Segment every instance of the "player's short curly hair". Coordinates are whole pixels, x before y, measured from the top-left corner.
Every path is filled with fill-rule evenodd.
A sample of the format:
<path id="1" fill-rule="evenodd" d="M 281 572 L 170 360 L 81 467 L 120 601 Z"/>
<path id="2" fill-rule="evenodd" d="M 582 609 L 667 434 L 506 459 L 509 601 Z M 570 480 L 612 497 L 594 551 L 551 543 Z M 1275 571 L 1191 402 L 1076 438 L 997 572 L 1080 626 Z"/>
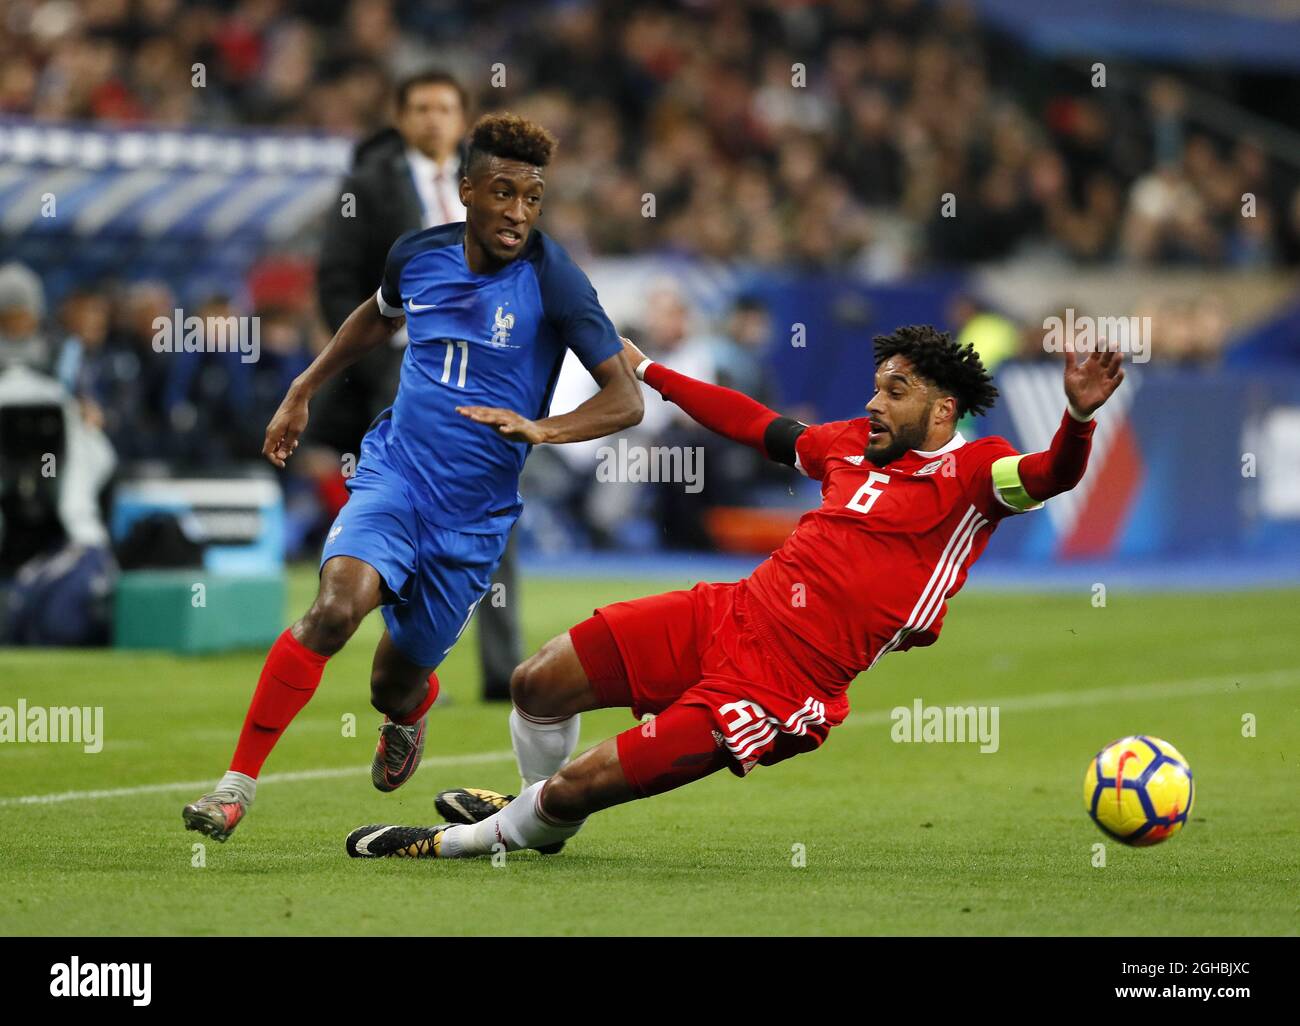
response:
<path id="1" fill-rule="evenodd" d="M 544 168 L 550 161 L 556 145 L 556 138 L 542 126 L 521 116 L 510 113 L 491 113 L 480 117 L 471 130 L 466 172 L 473 175 L 489 157 L 520 161 Z"/>
<path id="2" fill-rule="evenodd" d="M 874 360 L 877 367 L 893 356 L 901 356 L 908 360 L 919 375 L 956 398 L 959 418 L 967 413 L 979 415 L 992 408 L 1000 394 L 973 347 L 959 344 L 946 332 L 941 332 L 929 325 L 900 326 L 891 334 L 874 337 Z"/>

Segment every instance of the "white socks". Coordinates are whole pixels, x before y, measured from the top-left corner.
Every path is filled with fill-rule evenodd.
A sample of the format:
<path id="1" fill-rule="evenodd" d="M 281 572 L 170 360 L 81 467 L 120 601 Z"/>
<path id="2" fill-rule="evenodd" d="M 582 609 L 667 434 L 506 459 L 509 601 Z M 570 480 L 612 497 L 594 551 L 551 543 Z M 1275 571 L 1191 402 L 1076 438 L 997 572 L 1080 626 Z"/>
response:
<path id="1" fill-rule="evenodd" d="M 525 787 L 547 779 L 562 767 L 576 746 L 580 724 L 580 715 L 559 719 L 536 718 L 513 707 L 509 717 L 511 738 L 519 772 Z"/>
<path id="2" fill-rule="evenodd" d="M 255 796 L 256 788 L 256 780 L 244 774 L 231 770 L 226 772 L 217 784 L 216 790 L 230 789 L 239 795 L 247 805 L 251 805 Z"/>
<path id="3" fill-rule="evenodd" d="M 509 851 L 545 846 L 572 837 L 585 821 L 565 823 L 551 819 L 540 812 L 539 797 L 544 783 L 562 767 L 576 746 L 580 725 L 580 715 L 559 719 L 535 718 L 513 707 L 509 719 L 512 744 L 523 785 L 521 794 L 503 810 L 476 824 L 450 826 L 444 834 L 440 846 L 440 858 L 459 858 L 491 854 L 495 846 L 502 845 Z"/>
<path id="4" fill-rule="evenodd" d="M 543 846 L 566 840 L 576 834 L 585 821 L 563 822 L 552 819 L 541 812 L 539 800 L 545 781 L 540 781 L 532 784 L 503 810 L 476 824 L 450 826 L 443 834 L 439 849 L 439 858 L 461 858 L 491 854 L 496 845 L 503 845 L 506 852 Z"/>

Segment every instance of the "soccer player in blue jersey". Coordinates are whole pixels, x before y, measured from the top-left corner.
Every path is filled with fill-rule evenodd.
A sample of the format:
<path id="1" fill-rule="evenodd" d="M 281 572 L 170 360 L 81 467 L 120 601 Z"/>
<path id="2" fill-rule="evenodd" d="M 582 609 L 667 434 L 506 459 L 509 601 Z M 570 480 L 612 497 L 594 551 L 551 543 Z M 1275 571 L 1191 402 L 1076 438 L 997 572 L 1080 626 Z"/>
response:
<path id="1" fill-rule="evenodd" d="M 533 228 L 543 204 L 544 174 L 555 144 L 547 130 L 518 116 L 493 113 L 474 125 L 460 194 L 467 220 L 405 235 L 390 250 L 378 292 L 359 306 L 289 391 L 268 427 L 263 453 L 278 468 L 291 456 L 307 423 L 309 400 L 324 381 L 388 339 L 405 321 L 409 338 L 394 405 L 377 419 L 365 437 L 349 499 L 328 533 L 321 558 L 319 591 L 309 611 L 278 638 L 266 660 L 228 772 L 214 789 L 183 809 L 185 826 L 224 842 L 249 810 L 262 764 L 288 725 L 315 692 L 327 660 L 344 646 L 367 613 L 380 606 L 386 627 L 374 656 L 370 682 L 372 705 L 385 716 L 372 765 L 372 780 L 381 792 L 396 789 L 414 773 L 424 748 L 427 712 L 438 694 L 436 668 L 455 643 L 486 590 L 521 507 L 517 479 L 531 445 L 586 441 L 639 423 L 644 408 L 639 386 L 622 354 L 622 343 L 585 275 L 558 244 Z M 548 416 L 549 404 L 566 348 L 575 350 L 601 390 L 568 415 Z"/>

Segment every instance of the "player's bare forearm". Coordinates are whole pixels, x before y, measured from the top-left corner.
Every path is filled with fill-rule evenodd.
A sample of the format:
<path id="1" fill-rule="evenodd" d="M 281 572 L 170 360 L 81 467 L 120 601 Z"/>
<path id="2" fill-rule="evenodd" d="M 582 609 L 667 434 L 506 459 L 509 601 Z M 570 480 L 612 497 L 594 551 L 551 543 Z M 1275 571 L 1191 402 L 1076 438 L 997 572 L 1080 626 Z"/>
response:
<path id="1" fill-rule="evenodd" d="M 370 296 L 353 311 L 307 369 L 291 385 L 289 394 L 303 401 L 309 400 L 324 382 L 371 351 L 388 341 L 404 322 L 404 318 L 389 318 L 380 313 L 375 296 Z"/>
<path id="2" fill-rule="evenodd" d="M 634 374 L 623 359 L 621 353 L 604 361 L 591 371 L 601 390 L 569 413 L 542 419 L 536 422 L 543 434 L 542 441 L 549 444 L 560 444 L 600 438 L 640 424 L 644 413 L 644 402 Z"/>
<path id="3" fill-rule="evenodd" d="M 640 389 L 631 370 L 620 353 L 604 361 L 591 371 L 601 390 L 570 413 L 534 420 L 508 409 L 478 406 L 457 407 L 457 412 L 467 418 L 495 429 L 507 439 L 528 444 L 561 444 L 599 438 L 638 424 L 642 419 L 644 407 Z"/>
<path id="4" fill-rule="evenodd" d="M 376 299 L 372 296 L 355 309 L 308 368 L 293 382 L 267 428 L 262 454 L 275 465 L 283 468 L 287 459 L 297 448 L 299 439 L 307 424 L 309 402 L 321 384 L 368 352 L 385 343 L 404 322 L 404 318 L 390 319 L 380 313 Z"/>

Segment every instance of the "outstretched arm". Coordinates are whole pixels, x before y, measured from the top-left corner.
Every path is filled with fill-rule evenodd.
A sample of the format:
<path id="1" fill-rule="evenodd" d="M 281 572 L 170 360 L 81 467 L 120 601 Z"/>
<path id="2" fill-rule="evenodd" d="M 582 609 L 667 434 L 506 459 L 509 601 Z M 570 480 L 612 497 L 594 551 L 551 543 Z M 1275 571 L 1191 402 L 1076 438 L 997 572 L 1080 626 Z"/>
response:
<path id="1" fill-rule="evenodd" d="M 320 385 L 367 353 L 388 341 L 395 331 L 405 323 L 405 317 L 390 318 L 381 313 L 375 297 L 371 296 L 361 303 L 349 316 L 307 369 L 295 379 L 268 426 L 262 453 L 272 463 L 281 469 L 298 446 L 298 441 L 308 422 L 308 404 Z"/>
<path id="2" fill-rule="evenodd" d="M 1124 377 L 1121 354 L 1117 352 L 1091 353 L 1082 361 L 1077 361 L 1072 350 L 1065 353 L 1064 384 L 1069 406 L 1047 451 L 1020 456 L 1005 457 L 993 464 L 994 485 L 1003 501 L 1016 508 L 1027 509 L 1075 487 L 1083 477 L 1087 464 L 1095 425 L 1094 414 L 1118 388 Z"/>
<path id="3" fill-rule="evenodd" d="M 493 427 L 508 440 L 533 444 L 559 444 L 584 441 L 609 435 L 640 423 L 644 409 L 641 393 L 621 353 L 616 353 L 594 367 L 590 372 L 601 390 L 569 413 L 533 420 L 505 408 L 474 406 L 456 407 L 457 412 L 471 420 Z"/>
<path id="4" fill-rule="evenodd" d="M 630 340 L 623 338 L 624 352 L 636 375 L 703 426 L 718 434 L 756 449 L 769 458 L 790 465 L 795 463 L 794 442 L 806 426 L 791 418 L 785 417 L 740 392 L 694 379 L 650 360 Z"/>

